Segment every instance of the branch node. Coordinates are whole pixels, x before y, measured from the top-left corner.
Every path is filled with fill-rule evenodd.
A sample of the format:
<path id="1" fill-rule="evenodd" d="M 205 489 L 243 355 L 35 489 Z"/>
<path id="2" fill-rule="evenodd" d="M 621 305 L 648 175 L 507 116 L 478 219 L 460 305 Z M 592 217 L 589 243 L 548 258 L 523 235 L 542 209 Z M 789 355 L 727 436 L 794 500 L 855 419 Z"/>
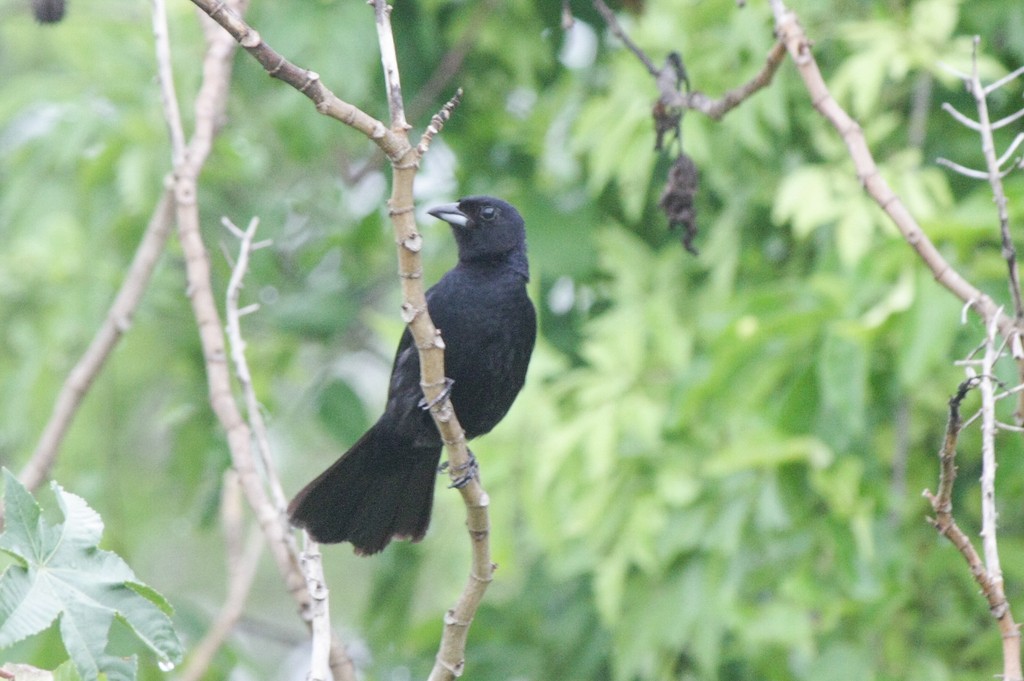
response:
<path id="1" fill-rule="evenodd" d="M 422 236 L 417 232 L 413 232 L 400 241 L 400 245 L 405 249 L 413 253 L 418 253 L 421 251 L 423 244 Z"/>
<path id="2" fill-rule="evenodd" d="M 427 309 L 421 306 L 416 306 L 408 302 L 404 302 L 401 307 L 401 318 L 406 324 L 410 324 L 422 313 Z"/>
<path id="3" fill-rule="evenodd" d="M 299 92 L 306 94 L 309 88 L 319 82 L 320 78 L 319 74 L 317 72 L 310 70 L 305 71 L 306 81 L 298 89 Z"/>
<path id="4" fill-rule="evenodd" d="M 262 43 L 262 38 L 257 30 L 249 28 L 238 41 L 241 46 L 247 50 L 255 48 Z"/>

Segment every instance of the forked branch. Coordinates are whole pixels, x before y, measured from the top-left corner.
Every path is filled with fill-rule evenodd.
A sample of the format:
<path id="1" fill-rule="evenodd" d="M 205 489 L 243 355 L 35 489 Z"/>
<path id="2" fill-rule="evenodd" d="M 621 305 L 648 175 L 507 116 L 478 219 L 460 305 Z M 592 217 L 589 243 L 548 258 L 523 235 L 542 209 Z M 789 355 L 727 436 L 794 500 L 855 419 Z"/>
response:
<path id="1" fill-rule="evenodd" d="M 422 240 L 415 223 L 413 199 L 413 181 L 420 159 L 458 101 L 458 94 L 434 118 L 417 146 L 410 145 L 390 16 L 390 7 L 382 0 L 372 0 L 391 119 L 387 125 L 338 97 L 323 85 L 317 73 L 294 65 L 264 42 L 258 33 L 227 5 L 216 0 L 192 0 L 195 4 L 219 24 L 273 76 L 289 84 L 315 103 L 317 111 L 332 117 L 361 132 L 384 152 L 392 164 L 393 176 L 389 210 L 398 249 L 399 273 L 403 296 L 402 314 L 420 354 L 421 383 L 426 401 L 446 447 L 452 471 L 464 470 L 470 459 L 463 432 L 444 389 L 444 343 L 427 310 L 420 257 Z M 473 547 L 473 567 L 462 596 L 456 606 L 446 614 L 444 635 L 431 679 L 451 679 L 460 675 L 464 661 L 466 632 L 493 572 L 489 549 L 488 497 L 476 479 L 459 488 L 467 508 L 467 520 Z M 245 432 L 232 419 L 227 406 L 214 404 L 229 433 L 229 441 Z M 211 380 L 211 401 L 216 402 L 214 385 Z M 220 387 L 220 402 L 226 396 Z"/>

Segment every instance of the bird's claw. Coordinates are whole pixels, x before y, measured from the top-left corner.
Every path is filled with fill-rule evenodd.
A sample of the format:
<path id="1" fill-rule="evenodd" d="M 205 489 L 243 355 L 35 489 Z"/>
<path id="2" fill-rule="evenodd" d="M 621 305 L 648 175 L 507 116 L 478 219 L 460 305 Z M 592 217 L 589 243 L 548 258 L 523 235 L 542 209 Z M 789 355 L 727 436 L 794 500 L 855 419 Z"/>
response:
<path id="1" fill-rule="evenodd" d="M 469 457 L 468 461 L 462 465 L 451 467 L 451 471 L 453 475 L 457 475 L 448 486 L 449 489 L 460 489 L 466 486 L 472 480 L 477 477 L 478 469 L 478 464 L 474 454 L 467 449 Z M 449 469 L 449 462 L 445 461 L 439 468 L 439 472 Z"/>
<path id="2" fill-rule="evenodd" d="M 421 398 L 418 403 L 419 408 L 425 411 L 429 411 L 449 397 L 454 383 L 453 379 L 446 377 L 444 379 L 444 386 L 436 397 L 428 401 L 425 397 Z"/>

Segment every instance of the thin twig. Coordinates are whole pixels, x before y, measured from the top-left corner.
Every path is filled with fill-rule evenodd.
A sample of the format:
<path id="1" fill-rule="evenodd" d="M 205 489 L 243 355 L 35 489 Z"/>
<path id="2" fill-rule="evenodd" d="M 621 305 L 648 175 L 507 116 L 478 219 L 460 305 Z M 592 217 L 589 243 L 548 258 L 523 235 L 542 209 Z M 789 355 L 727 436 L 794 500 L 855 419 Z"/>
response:
<path id="1" fill-rule="evenodd" d="M 421 157 L 427 153 L 430 143 L 436 135 L 440 133 L 444 125 L 449 119 L 454 109 L 459 103 L 463 93 L 462 89 L 458 88 L 455 93 L 437 113 L 432 118 L 430 123 L 424 132 L 416 148 Z"/>
<path id="2" fill-rule="evenodd" d="M 780 40 L 773 45 L 760 71 L 752 78 L 742 85 L 728 91 L 717 99 L 713 99 L 701 92 L 677 93 L 681 100 L 681 105 L 688 109 L 698 111 L 717 121 L 730 111 L 761 89 L 769 85 L 783 60 L 786 54 L 786 45 Z"/>
<path id="3" fill-rule="evenodd" d="M 983 180 L 987 180 L 989 176 L 988 172 L 969 168 L 945 158 L 940 157 L 936 159 L 936 163 L 948 168 L 961 175 L 974 179 Z"/>
<path id="4" fill-rule="evenodd" d="M 946 101 L 941 106 L 942 109 L 948 113 L 962 125 L 976 131 L 980 131 L 981 125 L 976 121 L 963 114 Z"/>
<path id="5" fill-rule="evenodd" d="M 987 96 L 988 95 L 1024 74 L 1024 66 L 1021 66 L 1003 77 L 986 86 L 983 90 L 983 94 Z"/>
<path id="6" fill-rule="evenodd" d="M 1024 114 L 1024 107 L 1016 112 L 994 122 L 990 124 L 992 130 L 998 130 L 1020 119 Z"/>
<path id="7" fill-rule="evenodd" d="M 1010 234 L 1007 201 L 1001 179 L 1000 168 L 996 156 L 992 127 L 990 120 L 985 90 L 981 83 L 978 68 L 977 51 L 980 40 L 976 35 L 973 42 L 971 79 L 969 83 L 969 91 L 974 95 L 978 111 L 983 154 L 988 172 L 987 176 L 997 208 L 1002 245 L 1002 254 L 1007 263 L 1009 286 L 1014 306 L 1015 317 L 1019 323 L 1024 319 L 1024 301 L 1022 301 L 1015 247 Z"/>
<path id="8" fill-rule="evenodd" d="M 245 353 L 246 344 L 241 329 L 240 318 L 257 309 L 256 304 L 239 308 L 239 300 L 252 253 L 271 244 L 270 240 L 254 241 L 259 220 L 254 217 L 243 231 L 226 218 L 221 222 L 239 241 L 238 254 L 234 261 L 226 292 L 226 329 L 232 362 L 243 394 L 249 426 L 253 435 L 253 446 L 262 465 L 261 473 L 276 506 L 276 512 L 279 517 L 284 516 L 287 503 L 272 457 L 268 434 L 254 386 Z M 335 640 L 331 629 L 326 588 L 318 545 L 303 534 L 307 545 L 298 557 L 308 596 L 308 606 L 303 613 L 309 623 L 312 635 L 312 647 L 310 680 L 315 681 L 327 681 L 332 678 L 331 663 Z M 351 669 L 351 665 L 342 659 L 346 669 Z M 292 537 L 288 533 L 287 538 L 290 546 Z M 336 650 L 333 657 L 339 657 Z"/>
<path id="9" fill-rule="evenodd" d="M 174 165 L 180 163 L 184 160 L 177 155 L 186 153 L 186 139 L 182 125 L 174 81 L 168 25 L 164 0 L 152 0 L 153 9 L 152 18 L 158 77 L 163 109 L 171 114 L 165 117 L 168 126 Z"/>
<path id="10" fill-rule="evenodd" d="M 253 384 L 245 352 L 246 344 L 242 335 L 240 323 L 241 317 L 256 310 L 253 306 L 239 308 L 238 303 L 252 252 L 269 245 L 270 241 L 254 242 L 259 220 L 253 217 L 244 232 L 225 217 L 221 223 L 239 238 L 238 257 L 234 261 L 232 272 L 226 291 L 226 303 L 225 307 L 226 327 L 232 361 L 246 406 L 246 416 L 254 437 L 254 444 L 262 469 L 262 473 L 279 513 L 283 514 L 287 506 L 287 500 L 273 461 L 267 431 L 262 412 Z"/>
<path id="11" fill-rule="evenodd" d="M 211 284 L 209 257 L 201 236 L 197 199 L 197 182 L 205 154 L 195 154 L 191 149 L 174 168 L 174 191 L 179 240 L 184 254 L 188 284 L 187 289 L 197 324 L 205 362 L 210 404 L 226 433 L 233 464 L 247 499 L 267 540 L 267 545 L 288 592 L 298 604 L 302 613 L 308 612 L 311 602 L 299 564 L 298 551 L 280 503 L 276 504 L 268 496 L 253 453 L 252 432 L 234 400 L 223 331 Z M 200 141 L 207 153 L 221 110 L 200 106 L 197 100 L 195 119 L 196 131 L 194 137 Z M 354 679 L 354 667 L 336 638 L 332 645 L 332 669 L 335 680 Z M 230 55 L 234 49 L 234 36 L 219 30 L 204 30 L 211 52 Z M 235 9 L 221 3 L 214 8 L 217 16 L 242 21 Z M 173 118 L 174 110 L 165 110 L 165 115 Z M 230 74 L 230 59 L 224 69 Z M 263 42 L 259 41 L 251 49 L 258 49 Z"/>
<path id="12" fill-rule="evenodd" d="M 1018 133 L 1004 153 L 997 159 L 996 164 L 998 167 L 1002 168 L 1011 157 L 1024 140 L 1024 133 Z"/>
<path id="13" fill-rule="evenodd" d="M 659 73 L 659 70 L 645 52 L 632 41 L 619 23 L 615 14 L 605 3 L 603 0 L 593 0 L 593 6 L 602 16 L 612 33 L 629 49 L 634 53 L 652 76 L 657 77 Z"/>

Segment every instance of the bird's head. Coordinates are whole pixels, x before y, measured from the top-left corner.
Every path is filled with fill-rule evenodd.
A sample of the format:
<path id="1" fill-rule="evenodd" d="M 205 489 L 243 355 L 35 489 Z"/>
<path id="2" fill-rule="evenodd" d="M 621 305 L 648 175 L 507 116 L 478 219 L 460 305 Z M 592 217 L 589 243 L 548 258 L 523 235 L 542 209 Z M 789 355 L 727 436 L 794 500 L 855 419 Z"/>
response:
<path id="1" fill-rule="evenodd" d="M 514 206 L 504 201 L 490 196 L 473 196 L 463 198 L 455 203 L 439 205 L 428 210 L 429 214 L 450 224 L 458 245 L 460 262 L 512 259 L 517 264 L 521 259 L 524 270 L 526 261 L 526 237 L 524 220 Z"/>

